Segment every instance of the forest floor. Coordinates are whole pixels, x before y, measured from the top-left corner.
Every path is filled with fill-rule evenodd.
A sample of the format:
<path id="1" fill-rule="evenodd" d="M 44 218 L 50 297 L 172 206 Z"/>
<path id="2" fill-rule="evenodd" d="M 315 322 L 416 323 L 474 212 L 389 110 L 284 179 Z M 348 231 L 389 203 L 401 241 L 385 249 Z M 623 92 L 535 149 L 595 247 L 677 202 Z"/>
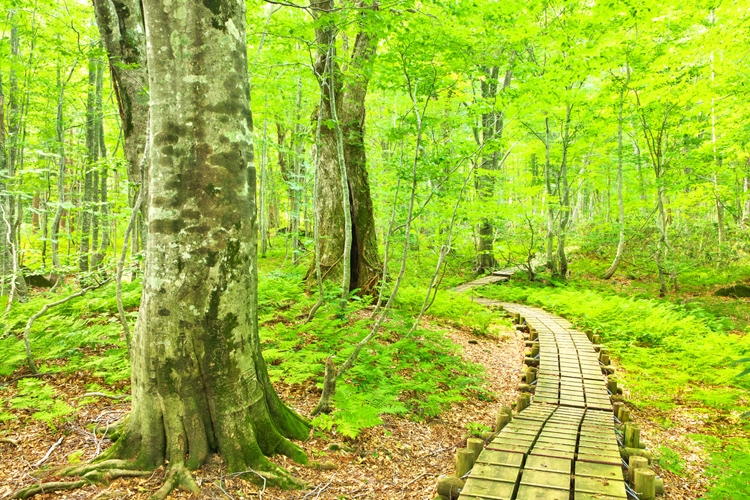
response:
<path id="1" fill-rule="evenodd" d="M 273 488 L 263 489 L 248 481 L 228 475 L 219 456 L 194 474 L 201 487 L 201 498 L 264 498 L 270 500 L 317 499 L 373 499 L 388 494 L 390 498 L 429 500 L 433 498 L 437 476 L 452 473 L 454 449 L 464 446 L 470 423 L 491 426 L 499 406 L 509 405 L 514 401 L 523 358 L 523 339 L 507 327 L 496 327 L 491 335 L 478 336 L 465 329 L 452 328 L 430 320 L 424 327 L 443 331 L 461 349 L 464 360 L 486 366 L 486 389 L 497 397 L 493 402 L 472 398 L 454 405 L 440 416 L 427 422 L 419 422 L 396 416 L 383 416 L 384 425 L 365 429 L 354 441 L 334 436 L 315 437 L 301 444 L 314 466 L 305 468 L 281 456 L 272 460 L 307 483 L 310 489 L 299 491 L 284 491 Z M 93 404 L 82 406 L 76 417 L 55 430 L 19 409 L 18 419 L 5 423 L 4 441 L 0 442 L 0 499 L 37 481 L 38 472 L 92 459 L 110 445 L 109 441 L 95 438 L 88 428 L 95 422 L 104 427 L 129 412 L 131 404 L 101 397 Z M 705 453 L 689 450 L 685 436 L 700 431 L 705 423 L 689 411 L 678 409 L 656 414 L 632 408 L 634 418 L 641 426 L 643 439 L 652 450 L 665 444 L 680 450 L 686 468 L 679 475 L 656 466 L 667 486 L 666 500 L 698 499 L 708 486 Z M 92 485 L 73 491 L 39 495 L 39 499 L 145 499 L 163 484 L 164 469 L 158 469 L 151 478 L 119 479 L 107 486 Z M 276 384 L 281 397 L 302 414 L 308 415 L 317 403 L 320 391 L 311 384 Z M 68 400 L 79 398 L 92 381 L 89 373 L 79 372 L 46 378 Z M 125 387 L 107 385 L 98 379 L 108 393 L 121 391 Z M 187 493 L 173 492 L 169 498 L 195 498 Z M 664 420 L 674 423 L 669 429 L 664 429 Z M 40 463 L 51 448 L 48 458 Z"/>
<path id="2" fill-rule="evenodd" d="M 316 437 L 300 444 L 316 467 L 302 467 L 283 457 L 274 457 L 274 461 L 307 483 L 311 489 L 299 491 L 286 491 L 270 488 L 264 491 L 250 482 L 229 476 L 218 458 L 194 473 L 201 488 L 200 498 L 222 499 L 250 497 L 270 500 L 359 498 L 363 499 L 392 498 L 428 500 L 434 498 L 437 476 L 453 473 L 453 456 L 457 447 L 465 446 L 469 423 L 491 426 L 500 407 L 515 400 L 518 381 L 521 374 L 524 346 L 522 338 L 509 328 L 498 328 L 490 335 L 477 336 L 465 329 L 452 328 L 427 320 L 424 327 L 443 330 L 453 342 L 462 347 L 463 359 L 487 366 L 485 388 L 497 398 L 491 402 L 473 397 L 454 405 L 449 410 L 427 422 L 412 421 L 407 417 L 384 415 L 382 425 L 366 429 L 354 440 L 338 439 L 334 436 Z M 92 459 L 111 443 L 96 438 L 87 428 L 95 421 L 104 427 L 129 412 L 130 404 L 100 397 L 95 403 L 83 406 L 73 419 L 54 430 L 22 410 L 17 411 L 18 419 L 5 422 L 4 441 L 0 441 L 0 499 L 37 481 L 38 472 Z M 145 499 L 162 485 L 164 470 L 159 468 L 151 478 L 117 480 L 105 487 L 93 485 L 72 491 L 39 495 L 39 499 Z M 317 403 L 320 394 L 313 384 L 296 385 L 276 384 L 282 398 L 303 415 L 308 415 Z M 70 401 L 87 392 L 85 386 L 93 381 L 87 372 L 65 375 L 59 374 L 45 379 Z M 43 463 L 38 463 L 61 437 L 62 441 Z M 187 493 L 173 492 L 169 498 L 192 498 Z M 107 392 L 122 388 L 110 387 L 98 380 Z"/>

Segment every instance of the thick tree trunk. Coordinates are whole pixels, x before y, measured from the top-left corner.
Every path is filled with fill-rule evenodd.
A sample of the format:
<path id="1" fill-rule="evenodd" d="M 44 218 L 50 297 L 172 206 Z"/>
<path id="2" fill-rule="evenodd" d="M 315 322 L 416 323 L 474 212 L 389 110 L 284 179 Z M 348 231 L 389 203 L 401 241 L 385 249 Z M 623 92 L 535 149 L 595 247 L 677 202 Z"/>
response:
<path id="1" fill-rule="evenodd" d="M 325 87 L 321 131 L 320 157 L 315 209 L 318 213 L 316 219 L 320 224 L 320 264 L 323 270 L 324 279 L 340 281 L 344 274 L 343 257 L 346 240 L 344 225 L 344 193 L 342 189 L 336 127 L 331 125 L 333 116 L 338 115 L 342 135 L 344 139 L 343 150 L 352 225 L 351 240 L 349 289 L 359 288 L 361 294 L 372 294 L 378 281 L 380 262 L 377 245 L 373 208 L 366 166 L 366 156 L 364 142 L 365 100 L 377 42 L 373 34 L 363 30 L 356 37 L 350 62 L 347 67 L 348 74 L 343 78 L 339 67 L 335 62 L 330 67 L 334 83 L 334 89 L 328 89 L 329 79 L 323 77 L 328 70 L 328 49 L 336 33 L 336 27 L 327 24 L 316 30 L 319 51 L 315 66 L 321 85 Z M 320 16 L 328 15 L 335 9 L 333 0 L 314 2 L 313 10 Z M 336 104 L 336 112 L 332 114 L 330 92 Z M 312 267 L 308 275 L 313 281 L 315 273 Z"/>
<path id="2" fill-rule="evenodd" d="M 157 0 L 143 2 L 147 30 L 151 104 L 150 157 L 149 237 L 140 310 L 133 336 L 131 359 L 133 405 L 127 428 L 110 453 L 135 460 L 144 467 L 156 467 L 168 460 L 170 470 L 199 467 L 213 452 L 220 452 L 230 471 L 271 471 L 282 484 L 287 476 L 263 456 L 281 453 L 303 462 L 306 456 L 284 436 L 302 439 L 308 435 L 308 425 L 283 405 L 270 384 L 257 333 L 257 236 L 255 206 L 256 177 L 254 168 L 245 35 L 245 6 L 242 0 L 182 4 L 171 7 Z"/>

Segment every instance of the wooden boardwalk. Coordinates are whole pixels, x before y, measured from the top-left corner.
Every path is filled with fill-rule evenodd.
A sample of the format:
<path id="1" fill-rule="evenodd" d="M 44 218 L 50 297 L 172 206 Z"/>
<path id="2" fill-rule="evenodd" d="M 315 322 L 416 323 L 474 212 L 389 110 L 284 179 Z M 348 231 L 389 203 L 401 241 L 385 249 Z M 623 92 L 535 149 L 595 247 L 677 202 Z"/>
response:
<path id="1" fill-rule="evenodd" d="M 569 322 L 540 309 L 513 304 L 501 303 L 508 312 L 521 315 L 530 329 L 530 339 L 539 341 L 539 369 L 532 404 L 517 415 L 479 455 L 460 495 L 462 500 L 622 500 L 627 499 L 611 404 L 595 347 L 585 334 L 575 330 Z"/>

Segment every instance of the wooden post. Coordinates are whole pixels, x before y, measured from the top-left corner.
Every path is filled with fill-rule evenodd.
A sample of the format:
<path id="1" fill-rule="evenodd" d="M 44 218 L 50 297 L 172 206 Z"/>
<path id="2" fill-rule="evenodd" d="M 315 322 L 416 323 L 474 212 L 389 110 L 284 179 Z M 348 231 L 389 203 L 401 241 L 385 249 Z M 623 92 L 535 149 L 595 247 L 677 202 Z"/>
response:
<path id="1" fill-rule="evenodd" d="M 602 364 L 606 366 L 610 365 L 611 362 L 609 354 L 605 352 L 603 352 L 600 356 L 600 360 Z"/>
<path id="2" fill-rule="evenodd" d="M 538 337 L 538 333 L 535 329 L 531 328 L 529 330 L 529 340 L 534 341 L 536 341 Z"/>
<path id="3" fill-rule="evenodd" d="M 619 418 L 622 423 L 625 423 L 629 421 L 630 411 L 630 410 L 624 407 L 623 407 L 619 414 L 621 415 Z"/>
<path id="4" fill-rule="evenodd" d="M 438 495 L 451 499 L 457 499 L 465 484 L 463 480 L 453 476 L 439 477 L 437 484 L 437 489 Z"/>
<path id="5" fill-rule="evenodd" d="M 592 342 L 595 344 L 600 344 L 601 339 L 600 335 L 596 334 L 594 336 L 593 334 Z"/>
<path id="6" fill-rule="evenodd" d="M 536 357 L 539 353 L 540 349 L 540 346 L 538 342 L 535 342 L 532 346 L 531 351 L 531 355 L 532 357 Z"/>
<path id="7" fill-rule="evenodd" d="M 624 425 L 624 443 L 626 447 L 635 448 L 639 448 L 640 440 L 640 430 L 638 426 L 634 424 L 630 423 Z"/>
<path id="8" fill-rule="evenodd" d="M 517 396 L 516 407 L 516 412 L 519 413 L 523 411 L 527 406 L 527 400 L 525 396 L 525 394 L 520 394 Z"/>
<path id="9" fill-rule="evenodd" d="M 455 457 L 456 477 L 460 478 L 467 474 L 473 467 L 474 463 L 474 452 L 470 449 L 467 448 L 457 449 Z"/>
<path id="10" fill-rule="evenodd" d="M 648 469 L 649 462 L 647 458 L 638 456 L 630 456 L 628 464 L 629 467 L 628 472 L 628 482 L 632 485 L 634 485 L 635 470 L 642 468 Z"/>
<path id="11" fill-rule="evenodd" d="M 616 402 L 612 404 L 613 408 L 613 413 L 615 417 L 617 417 L 622 423 L 622 419 L 620 417 L 622 410 L 625 406 L 624 403 L 620 402 Z"/>
<path id="12" fill-rule="evenodd" d="M 500 411 L 496 416 L 496 421 L 494 431 L 498 432 L 502 431 L 505 426 L 510 422 L 512 417 Z"/>
<path id="13" fill-rule="evenodd" d="M 526 370 L 525 376 L 525 380 L 527 384 L 531 384 L 537 379 L 537 375 L 538 371 L 537 368 L 533 367 L 527 367 Z"/>
<path id="14" fill-rule="evenodd" d="M 658 495 L 665 495 L 665 490 L 664 483 L 663 479 L 657 476 L 655 479 L 655 494 Z"/>
<path id="15" fill-rule="evenodd" d="M 607 387 L 611 394 L 613 395 L 617 395 L 618 391 L 618 384 L 616 379 L 610 378 L 607 382 Z"/>
<path id="16" fill-rule="evenodd" d="M 635 470 L 634 490 L 639 494 L 640 500 L 655 500 L 655 473 L 649 469 L 640 468 Z"/>
<path id="17" fill-rule="evenodd" d="M 474 463 L 477 459 L 484 448 L 484 440 L 479 438 L 468 438 L 467 441 L 467 449 L 471 449 L 474 454 Z"/>

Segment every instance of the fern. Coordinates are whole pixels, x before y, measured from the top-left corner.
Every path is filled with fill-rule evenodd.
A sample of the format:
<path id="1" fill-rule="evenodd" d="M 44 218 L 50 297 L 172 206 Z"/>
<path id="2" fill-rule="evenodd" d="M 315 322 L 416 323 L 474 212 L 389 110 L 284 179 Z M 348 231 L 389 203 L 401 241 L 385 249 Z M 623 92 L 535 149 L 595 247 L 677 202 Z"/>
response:
<path id="1" fill-rule="evenodd" d="M 75 412 L 75 408 L 70 406 L 60 399 L 56 399 L 57 392 L 55 388 L 37 379 L 27 378 L 18 381 L 17 394 L 12 400 L 11 408 L 16 409 L 37 410 L 32 412 L 32 417 L 46 423 L 56 432 L 55 424 L 65 417 Z"/>

